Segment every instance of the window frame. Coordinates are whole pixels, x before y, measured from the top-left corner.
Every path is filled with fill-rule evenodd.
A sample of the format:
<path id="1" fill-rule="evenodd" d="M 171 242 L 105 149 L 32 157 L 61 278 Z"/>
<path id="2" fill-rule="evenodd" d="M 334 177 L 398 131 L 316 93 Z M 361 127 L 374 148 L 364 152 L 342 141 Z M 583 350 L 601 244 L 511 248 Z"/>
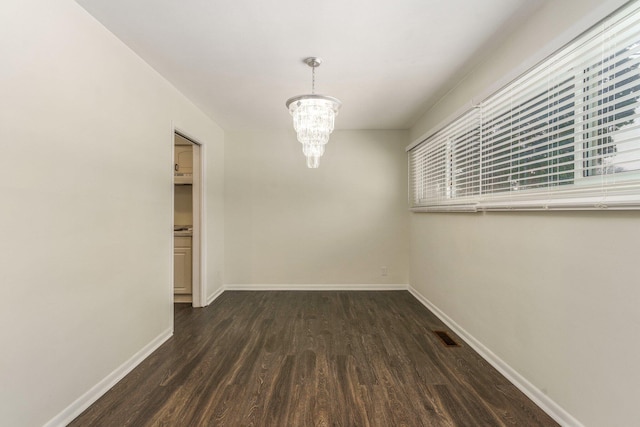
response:
<path id="1" fill-rule="evenodd" d="M 426 138 L 407 147 L 409 172 L 409 201 L 411 211 L 541 210 L 554 209 L 577 210 L 590 209 L 640 209 L 640 168 L 607 173 L 601 162 L 620 144 L 630 143 L 630 151 L 634 151 L 635 134 L 628 140 L 616 143 L 612 138 L 629 130 L 638 132 L 637 142 L 639 149 L 630 157 L 632 166 L 640 163 L 640 58 L 640 22 L 640 0 L 622 8 L 507 84 L 441 127 Z M 457 197 L 458 180 L 455 153 L 460 148 L 446 135 L 461 127 L 473 111 L 479 112 L 480 143 L 480 164 L 475 172 L 479 183 L 479 192 Z M 632 71 L 621 80 L 630 79 L 631 85 L 625 100 L 631 100 L 629 110 L 617 110 L 617 82 L 610 83 L 605 73 L 625 75 L 627 69 Z M 445 153 L 444 166 L 430 174 L 427 167 L 439 160 L 416 158 L 437 151 Z M 489 132 L 492 128 L 503 130 L 508 136 L 492 147 Z M 502 174 L 501 189 L 489 189 L 488 180 L 494 170 Z M 444 197 L 440 197 L 438 188 L 429 188 L 429 181 L 415 182 L 428 175 L 432 181 L 445 183 Z M 621 63 L 632 62 L 626 68 L 616 69 L 618 52 L 632 50 L 636 53 L 622 57 Z M 515 100 L 523 105 L 500 105 L 510 99 L 510 91 L 528 94 Z M 490 119 L 500 121 L 500 115 L 491 116 L 490 108 L 505 112 L 504 126 L 492 124 Z M 619 126 L 618 115 L 630 113 L 632 127 Z M 623 41 L 634 44 L 617 46 L 616 32 L 625 30 L 629 33 Z M 554 62 L 569 70 L 556 81 L 553 66 Z M 591 49 L 594 44 L 611 56 L 598 59 Z M 517 179 L 512 189 L 514 173 L 522 179 L 530 189 L 520 189 Z M 610 130 L 605 123 L 612 120 L 614 129 Z M 548 82 L 544 90 L 545 73 L 549 73 Z M 497 167 L 490 169 L 490 161 L 497 162 Z M 465 179 L 474 180 L 466 170 Z M 589 160 L 589 153 L 595 154 L 595 160 Z M 530 137 L 531 142 L 516 142 Z M 413 168 L 421 168 L 419 177 Z M 533 81 L 533 86 L 527 86 L 527 81 Z M 525 114 L 533 117 L 529 123 Z M 508 188 L 504 188 L 506 173 Z M 564 113 L 568 104 L 572 109 Z M 538 132 L 537 125 L 545 127 Z M 531 158 L 538 158 L 536 165 Z M 600 170 L 600 174 L 589 173 Z"/>

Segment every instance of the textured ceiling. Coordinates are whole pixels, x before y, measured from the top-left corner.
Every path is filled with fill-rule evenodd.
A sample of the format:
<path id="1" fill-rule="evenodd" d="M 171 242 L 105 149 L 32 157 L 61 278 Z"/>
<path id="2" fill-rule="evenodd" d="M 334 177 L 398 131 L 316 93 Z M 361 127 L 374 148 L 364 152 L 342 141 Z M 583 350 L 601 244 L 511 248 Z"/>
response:
<path id="1" fill-rule="evenodd" d="M 316 92 L 338 98 L 344 103 L 336 124 L 337 129 L 406 129 L 477 63 L 500 39 L 521 22 L 545 0 L 313 0 L 77 0 L 83 7 L 225 129 L 248 128 L 282 128 L 292 126 L 284 103 L 290 97 L 311 92 L 311 69 L 301 61 L 307 56 L 319 56 L 325 62 L 316 70 Z"/>

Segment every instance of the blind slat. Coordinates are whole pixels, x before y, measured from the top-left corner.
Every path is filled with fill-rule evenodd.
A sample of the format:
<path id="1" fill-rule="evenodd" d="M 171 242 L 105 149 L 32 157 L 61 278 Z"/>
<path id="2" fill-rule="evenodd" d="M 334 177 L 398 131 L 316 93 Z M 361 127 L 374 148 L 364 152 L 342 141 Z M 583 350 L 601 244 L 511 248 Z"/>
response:
<path id="1" fill-rule="evenodd" d="M 410 201 L 413 210 L 466 210 L 504 208 L 535 208 L 552 205 L 561 208 L 570 208 L 573 199 L 577 208 L 602 207 L 603 200 L 617 200 L 613 205 L 640 208 L 640 2 L 635 2 L 576 40 L 482 102 L 480 106 L 466 113 L 409 151 L 409 171 Z"/>

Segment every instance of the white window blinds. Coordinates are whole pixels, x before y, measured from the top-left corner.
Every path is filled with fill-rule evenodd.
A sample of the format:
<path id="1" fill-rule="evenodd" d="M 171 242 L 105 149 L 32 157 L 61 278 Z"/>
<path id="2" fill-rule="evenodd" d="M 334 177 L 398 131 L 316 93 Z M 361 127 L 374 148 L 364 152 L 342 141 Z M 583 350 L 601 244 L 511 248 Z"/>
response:
<path id="1" fill-rule="evenodd" d="M 427 141 L 415 149 L 410 151 L 409 157 L 410 183 L 410 190 L 413 197 L 413 204 L 423 206 L 448 206 L 454 203 L 460 205 L 472 200 L 480 194 L 480 178 L 478 172 L 480 165 L 480 116 L 478 110 L 474 109 L 439 132 Z"/>
<path id="2" fill-rule="evenodd" d="M 409 151 L 411 205 L 415 210 L 548 209 L 640 208 L 640 2 L 635 2 L 595 27 L 549 58 L 485 100 L 476 108 L 451 123 Z"/>

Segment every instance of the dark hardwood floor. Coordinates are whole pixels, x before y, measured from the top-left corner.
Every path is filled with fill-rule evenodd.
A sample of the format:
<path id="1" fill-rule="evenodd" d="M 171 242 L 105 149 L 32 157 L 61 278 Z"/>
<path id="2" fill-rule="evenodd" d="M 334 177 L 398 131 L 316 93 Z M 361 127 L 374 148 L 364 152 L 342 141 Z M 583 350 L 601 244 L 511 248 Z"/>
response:
<path id="1" fill-rule="evenodd" d="M 176 305 L 175 335 L 74 421 L 71 426 L 444 426 L 552 426 L 557 424 L 449 330 L 460 346 L 447 348 L 433 331 L 448 329 L 407 291 L 384 292 L 225 292 L 209 307 L 197 310 L 182 304 Z"/>

